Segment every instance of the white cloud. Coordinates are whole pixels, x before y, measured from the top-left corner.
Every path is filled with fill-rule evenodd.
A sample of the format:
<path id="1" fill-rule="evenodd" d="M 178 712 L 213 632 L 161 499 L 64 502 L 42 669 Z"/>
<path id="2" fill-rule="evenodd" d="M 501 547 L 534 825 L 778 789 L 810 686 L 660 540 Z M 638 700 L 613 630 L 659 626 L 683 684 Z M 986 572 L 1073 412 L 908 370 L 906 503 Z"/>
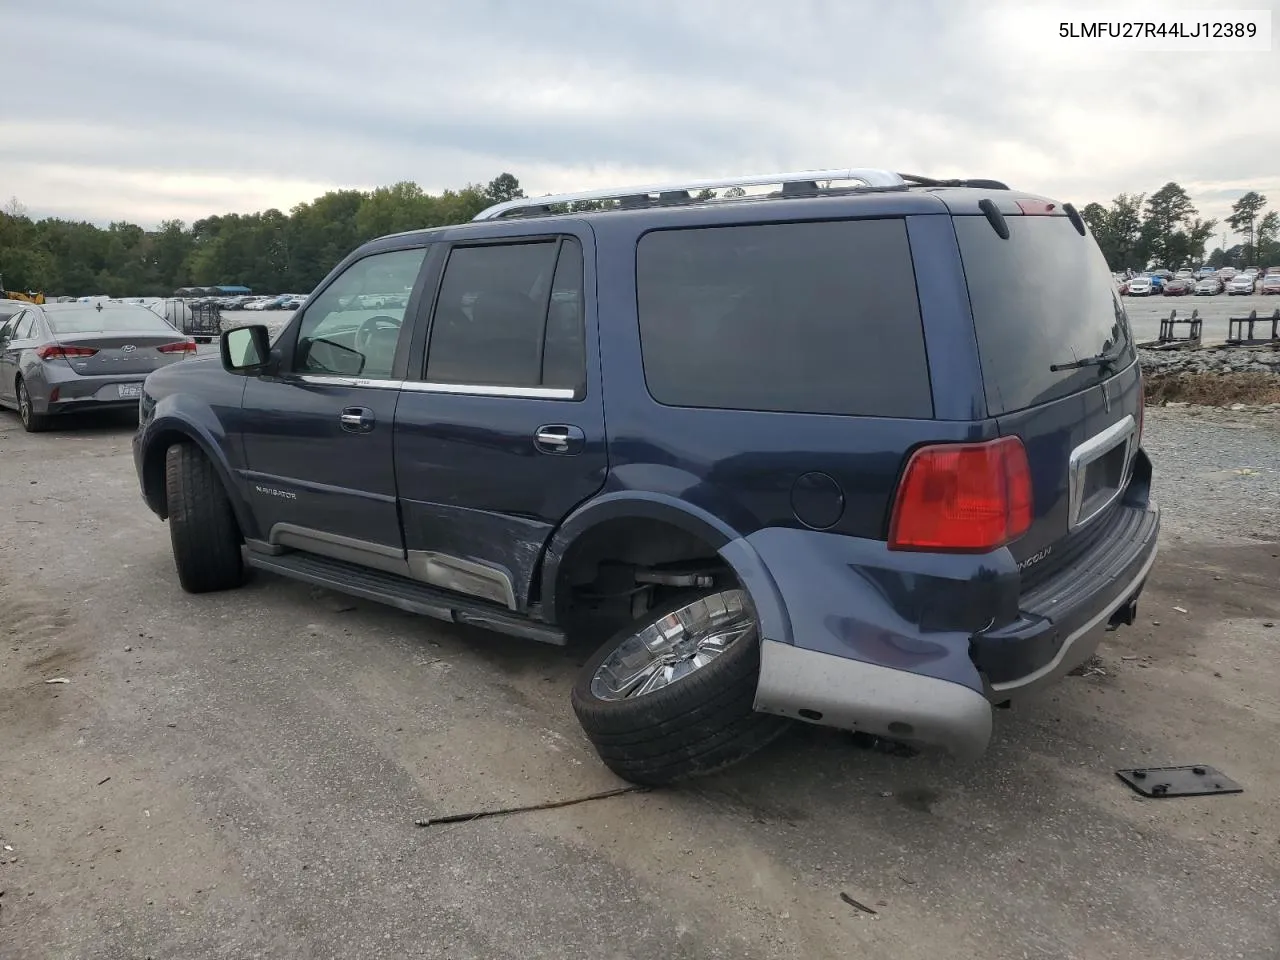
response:
<path id="1" fill-rule="evenodd" d="M 823 0 L 752 2 L 653 0 L 624 7 L 586 0 L 474 0 L 470 2 L 231 0 L 215 6 L 175 5 L 164 0 L 8 0 L 5 20 L 22 24 L 26 47 L 41 54 L 21 59 L 23 83 L 0 102 L 0 193 L 17 195 L 33 212 L 145 222 L 292 205 L 331 188 L 415 180 L 431 191 L 487 179 L 509 169 L 533 194 L 625 182 L 774 169 L 880 164 L 919 173 L 993 177 L 1079 204 L 1180 181 L 1192 192 L 1204 215 L 1221 218 L 1240 191 L 1260 188 L 1280 206 L 1280 129 L 1275 126 L 1275 54 L 1122 54 L 1030 34 L 1016 4 L 930 1 L 889 5 Z"/>

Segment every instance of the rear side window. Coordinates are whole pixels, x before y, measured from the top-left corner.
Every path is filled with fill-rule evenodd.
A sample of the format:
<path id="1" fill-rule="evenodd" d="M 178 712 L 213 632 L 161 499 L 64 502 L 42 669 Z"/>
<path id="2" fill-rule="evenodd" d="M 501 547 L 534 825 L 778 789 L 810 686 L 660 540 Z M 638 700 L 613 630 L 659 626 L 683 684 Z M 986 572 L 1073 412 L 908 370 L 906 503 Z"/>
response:
<path id="1" fill-rule="evenodd" d="M 905 418 L 931 418 L 932 400 L 913 268 L 904 220 L 889 219 L 737 226 L 651 232 L 640 240 L 637 257 L 637 296 L 645 376 L 651 395 L 660 403 L 677 406 Z"/>
<path id="2" fill-rule="evenodd" d="M 1008 216 L 1010 237 L 1003 241 L 983 216 L 954 217 L 972 307 L 989 412 L 998 415 L 1042 404 L 1084 389 L 1126 367 L 1135 357 L 1128 322 L 1104 259 L 1093 237 L 1079 235 L 1066 217 Z M 1115 364 L 1054 371 L 1050 367 L 1100 355 L 1115 356 Z"/>
<path id="3" fill-rule="evenodd" d="M 485 386 L 572 388 L 580 396 L 585 382 L 583 257 L 580 245 L 573 237 L 544 241 L 454 248 L 448 258 L 430 334 L 426 370 L 427 381 Z"/>
<path id="4" fill-rule="evenodd" d="M 34 314 L 28 312 L 21 316 L 18 320 L 14 329 L 13 339 L 20 340 L 24 340 L 35 336 L 35 321 Z"/>

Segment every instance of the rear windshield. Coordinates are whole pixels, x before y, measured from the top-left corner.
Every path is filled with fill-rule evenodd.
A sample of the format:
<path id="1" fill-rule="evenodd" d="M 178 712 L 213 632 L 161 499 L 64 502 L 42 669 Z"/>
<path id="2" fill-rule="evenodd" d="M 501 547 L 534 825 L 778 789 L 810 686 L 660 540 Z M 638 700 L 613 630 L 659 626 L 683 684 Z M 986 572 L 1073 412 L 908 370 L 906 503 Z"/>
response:
<path id="1" fill-rule="evenodd" d="M 1104 259 L 1093 238 L 1079 235 L 1066 217 L 1009 216 L 1010 237 L 1002 241 L 984 216 L 954 217 L 972 307 L 989 411 L 994 416 L 1054 400 L 1093 385 L 1129 365 L 1135 357 L 1128 322 Z M 1117 358 L 1114 364 L 1053 371 L 1050 367 L 1100 355 Z"/>
<path id="2" fill-rule="evenodd" d="M 644 370 L 649 391 L 657 402 L 675 406 L 910 418 L 931 418 L 932 402 L 914 274 L 904 222 L 899 219 L 732 226 L 651 232 L 640 240 L 637 256 L 637 292 Z"/>
<path id="3" fill-rule="evenodd" d="M 176 334 L 176 329 L 147 308 L 104 309 L 100 312 L 90 306 L 82 310 L 66 311 L 46 311 L 46 318 L 57 335 L 104 333 L 137 333 Z"/>

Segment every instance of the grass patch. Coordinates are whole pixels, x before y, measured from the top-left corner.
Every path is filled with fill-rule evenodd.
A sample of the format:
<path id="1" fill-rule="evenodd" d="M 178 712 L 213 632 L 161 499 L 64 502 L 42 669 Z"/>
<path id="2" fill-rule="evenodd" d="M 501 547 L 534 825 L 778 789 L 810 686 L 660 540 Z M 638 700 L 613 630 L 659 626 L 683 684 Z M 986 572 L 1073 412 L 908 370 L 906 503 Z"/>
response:
<path id="1" fill-rule="evenodd" d="M 1209 406 L 1228 406 L 1236 404 L 1262 405 L 1280 403 L 1280 375 L 1260 372 L 1228 373 L 1182 373 L 1149 374 L 1144 376 L 1147 405 L 1156 406 L 1171 402 L 1181 402 Z"/>

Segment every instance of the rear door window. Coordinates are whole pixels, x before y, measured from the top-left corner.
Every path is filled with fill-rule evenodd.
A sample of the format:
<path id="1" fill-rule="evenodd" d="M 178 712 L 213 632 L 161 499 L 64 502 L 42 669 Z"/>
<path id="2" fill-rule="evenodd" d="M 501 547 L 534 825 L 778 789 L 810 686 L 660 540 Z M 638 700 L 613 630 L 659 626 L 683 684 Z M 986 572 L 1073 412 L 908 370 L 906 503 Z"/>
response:
<path id="1" fill-rule="evenodd" d="M 431 327 L 425 375 L 428 382 L 478 386 L 572 389 L 576 398 L 582 395 L 585 383 L 583 256 L 580 244 L 574 237 L 527 242 L 455 247 L 449 255 Z"/>
<path id="2" fill-rule="evenodd" d="M 34 314 L 27 312 L 19 318 L 14 329 L 13 339 L 18 340 L 23 340 L 31 338 L 35 332 L 35 323 Z"/>
<path id="3" fill-rule="evenodd" d="M 1084 389 L 1128 366 L 1135 356 L 1128 321 L 1104 259 L 1092 236 L 1081 236 L 1066 217 L 1008 216 L 1010 237 L 1003 241 L 983 216 L 963 216 L 954 218 L 973 313 L 989 412 L 995 416 L 1042 404 Z M 1051 367 L 1103 354 L 1115 358 L 1114 364 L 1053 371 Z"/>
<path id="4" fill-rule="evenodd" d="M 933 408 L 914 273 L 904 220 L 886 219 L 735 226 L 650 232 L 640 240 L 637 255 L 637 292 L 644 370 L 649 391 L 657 402 L 673 406 L 930 419 Z"/>

